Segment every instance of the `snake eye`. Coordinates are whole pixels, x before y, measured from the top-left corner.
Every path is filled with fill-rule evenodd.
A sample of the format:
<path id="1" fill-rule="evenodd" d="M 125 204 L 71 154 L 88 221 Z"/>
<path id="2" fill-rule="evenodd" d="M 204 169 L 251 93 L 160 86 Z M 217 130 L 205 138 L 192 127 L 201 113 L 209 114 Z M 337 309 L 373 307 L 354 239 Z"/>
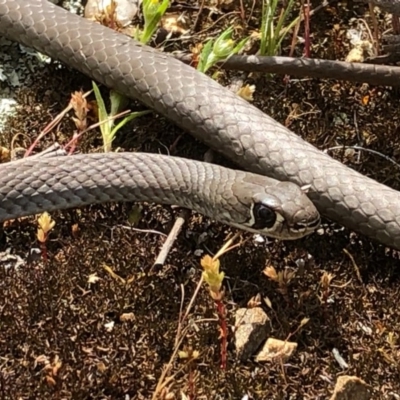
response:
<path id="1" fill-rule="evenodd" d="M 277 216 L 275 211 L 261 203 L 254 204 L 253 212 L 254 222 L 253 229 L 259 229 L 272 228 L 276 222 Z"/>

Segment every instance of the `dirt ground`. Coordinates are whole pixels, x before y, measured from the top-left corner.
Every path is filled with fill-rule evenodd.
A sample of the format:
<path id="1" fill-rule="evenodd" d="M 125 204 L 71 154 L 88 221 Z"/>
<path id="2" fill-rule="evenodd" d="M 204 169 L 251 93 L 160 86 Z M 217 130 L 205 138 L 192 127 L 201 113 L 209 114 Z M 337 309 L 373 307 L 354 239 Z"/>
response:
<path id="1" fill-rule="evenodd" d="M 174 244 L 164 266 L 154 268 L 153 263 L 179 211 L 166 207 L 144 204 L 139 221 L 132 230 L 128 222 L 133 204 L 113 204 L 51 214 L 56 223 L 46 244 L 48 261 L 42 260 L 36 235 L 37 223 L 34 217 L 6 223 L 0 239 L 3 262 L 0 266 L 0 399 L 151 399 L 162 374 L 174 351 L 181 306 L 187 308 L 201 276 L 200 257 L 215 253 L 235 230 L 193 214 Z M 181 393 L 196 399 L 274 399 L 330 399 L 337 378 L 342 375 L 355 375 L 371 385 L 374 399 L 400 399 L 400 313 L 398 307 L 400 296 L 400 254 L 325 220 L 320 232 L 296 242 L 257 241 L 249 234 L 241 234 L 249 241 L 222 257 L 221 262 L 225 275 L 225 303 L 229 328 L 227 370 L 220 369 L 220 335 L 214 302 L 203 284 L 184 325 L 185 335 L 179 350 L 198 350 L 199 357 L 192 362 L 174 357 L 168 373 L 164 398 L 181 398 Z M 361 145 L 396 160 L 400 156 L 399 126 L 400 116 L 399 93 L 397 89 L 325 80 L 301 79 L 257 75 L 246 77 L 246 82 L 256 84 L 254 104 L 322 150 L 342 145 Z M 15 136 L 14 146 L 28 147 L 40 130 L 66 106 L 73 91 L 90 89 L 90 80 L 73 71 L 52 64 L 36 73 L 35 84 L 19 93 L 20 109 L 17 116 L 9 120 L 0 144 L 9 149 Z M 257 363 L 251 359 L 243 363 L 236 359 L 233 336 L 235 310 L 246 305 L 258 293 L 270 320 L 268 336 L 283 340 L 288 337 L 299 346 L 289 361 Z M 129 125 L 118 138 L 114 146 L 129 151 L 160 152 L 202 160 L 207 148 L 163 118 L 150 114 Z M 361 18 L 372 28 L 368 7 L 362 3 L 333 2 L 311 17 L 312 57 L 343 60 L 350 48 L 345 32 L 354 24 L 353 18 Z M 243 3 L 247 22 L 241 21 L 239 0 L 230 11 L 211 12 L 206 6 L 200 14 L 197 2 L 174 1 L 171 8 L 172 12 L 184 14 L 190 27 L 199 15 L 198 27 L 189 40 L 177 40 L 175 45 L 184 48 L 215 36 L 231 23 L 243 37 L 260 26 L 260 7 L 257 1 L 251 15 L 252 1 Z M 344 159 L 342 151 L 332 151 L 332 155 L 365 174 L 399 190 L 399 168 L 383 158 L 363 151 Z M 38 144 L 37 152 L 55 140 L 64 144 L 72 135 L 74 127 L 69 113 L 55 132 Z M 86 136 L 79 145 L 82 151 L 101 151 L 100 135 L 97 131 Z M 293 272 L 292 279 L 279 285 L 262 272 L 268 266 L 280 271 Z M 385 13 L 378 14 L 381 33 L 389 26 Z M 328 289 L 323 289 L 322 278 L 327 272 L 333 276 Z M 336 348 L 348 365 L 343 368 L 333 356 Z M 282 55 L 289 55 L 290 34 L 282 50 Z M 228 83 L 236 74 L 222 74 L 221 81 Z M 294 56 L 302 56 L 303 45 L 297 44 Z M 217 156 L 215 162 L 229 163 Z M 140 105 L 133 103 L 130 107 L 142 109 Z M 305 317 L 309 323 L 299 327 Z M 293 16 L 300 10 L 297 4 Z"/>

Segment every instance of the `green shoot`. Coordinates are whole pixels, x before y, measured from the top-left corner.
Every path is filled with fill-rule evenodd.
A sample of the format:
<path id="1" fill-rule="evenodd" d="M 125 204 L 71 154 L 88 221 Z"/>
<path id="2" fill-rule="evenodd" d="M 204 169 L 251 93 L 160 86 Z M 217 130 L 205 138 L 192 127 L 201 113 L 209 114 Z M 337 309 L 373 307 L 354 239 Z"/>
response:
<path id="1" fill-rule="evenodd" d="M 115 116 L 127 101 L 125 97 L 114 91 L 110 91 L 111 110 L 109 115 L 108 113 L 98 87 L 95 82 L 92 82 L 99 111 L 99 122 L 100 122 L 110 119 L 110 120 L 100 125 L 103 141 L 104 151 L 107 152 L 111 151 L 111 146 L 117 132 L 121 128 L 127 123 L 133 119 L 151 112 L 149 111 L 135 112 L 131 113 L 115 126 L 114 125 L 114 121 L 111 117 Z M 156 29 L 162 17 L 165 13 L 169 5 L 169 0 L 143 0 L 144 30 L 139 34 L 137 31 L 136 39 L 145 44 L 150 40 Z"/>
<path id="2" fill-rule="evenodd" d="M 290 25 L 283 27 L 294 4 L 294 0 L 288 0 L 286 8 L 282 8 L 275 24 L 275 22 L 278 5 L 282 3 L 278 0 L 263 0 L 262 11 L 261 39 L 260 50 L 260 55 L 274 56 L 279 53 L 282 40 L 286 37 L 287 33 L 299 22 L 300 15 L 289 24 Z"/>
<path id="3" fill-rule="evenodd" d="M 147 44 L 151 38 L 155 31 L 162 17 L 165 13 L 169 5 L 169 0 L 144 0 L 142 5 L 143 9 L 144 23 L 144 31 L 140 34 L 139 39 L 142 43 Z"/>
<path id="4" fill-rule="evenodd" d="M 221 300 L 223 297 L 222 283 L 225 275 L 224 272 L 220 272 L 220 263 L 219 259 L 213 258 L 206 254 L 201 260 L 201 264 L 203 268 L 203 274 L 202 272 L 203 279 L 206 283 L 208 285 L 211 297 L 215 300 Z"/>
<path id="5" fill-rule="evenodd" d="M 200 55 L 200 58 L 197 69 L 204 73 L 214 65 L 219 62 L 227 59 L 233 55 L 241 51 L 247 42 L 248 38 L 241 40 L 237 45 L 231 37 L 233 32 L 232 26 L 226 30 L 215 40 L 209 40 L 204 46 Z"/>
<path id="6" fill-rule="evenodd" d="M 127 123 L 133 119 L 152 112 L 148 110 L 139 112 L 133 112 L 131 113 L 116 125 L 114 121 L 111 117 L 117 115 L 119 111 L 126 101 L 125 97 L 114 91 L 110 92 L 111 109 L 110 114 L 108 114 L 102 97 L 99 89 L 96 83 L 93 82 L 93 88 L 98 106 L 99 122 L 106 121 L 100 125 L 103 140 L 104 152 L 110 152 L 112 143 L 118 130 L 122 128 Z"/>

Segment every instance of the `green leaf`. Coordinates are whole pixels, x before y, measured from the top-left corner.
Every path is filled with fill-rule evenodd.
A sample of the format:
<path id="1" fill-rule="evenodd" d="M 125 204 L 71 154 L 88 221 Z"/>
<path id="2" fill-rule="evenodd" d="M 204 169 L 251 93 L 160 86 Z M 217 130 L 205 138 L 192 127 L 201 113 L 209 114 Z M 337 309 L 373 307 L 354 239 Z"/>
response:
<path id="1" fill-rule="evenodd" d="M 213 44 L 213 40 L 209 40 L 205 45 L 202 50 L 201 52 L 197 69 L 198 70 L 204 73 L 209 69 L 211 65 L 209 67 L 208 64 L 208 58 L 209 58 L 212 51 Z"/>
<path id="2" fill-rule="evenodd" d="M 113 129 L 111 133 L 112 136 L 114 137 L 119 129 L 120 129 L 127 123 L 134 119 L 144 115 L 148 114 L 152 112 L 151 110 L 144 110 L 146 111 L 134 112 L 130 113 L 130 114 L 119 122 Z"/>
<path id="3" fill-rule="evenodd" d="M 162 0 L 160 4 L 160 0 L 144 0 L 143 3 L 144 27 L 144 30 L 141 35 L 140 41 L 145 44 L 149 41 L 156 30 L 159 23 L 166 11 L 169 6 L 169 0 Z"/>
<path id="4" fill-rule="evenodd" d="M 92 84 L 95 95 L 96 100 L 98 107 L 99 122 L 105 121 L 108 119 L 108 115 L 103 98 L 102 98 L 98 85 L 93 81 L 92 80 Z M 111 128 L 109 123 L 104 123 L 100 125 L 100 130 L 102 135 L 104 148 L 108 148 L 107 144 L 108 144 L 110 140 L 109 140 L 111 133 Z"/>
<path id="5" fill-rule="evenodd" d="M 100 124 L 100 129 L 103 141 L 103 147 L 105 152 L 110 152 L 112 149 L 111 145 L 114 140 L 117 133 L 126 123 L 136 118 L 149 113 L 153 111 L 148 110 L 137 112 L 132 112 L 118 123 L 116 126 L 114 120 L 106 121 L 120 112 L 121 108 L 125 107 L 127 100 L 124 96 L 114 91 L 110 91 L 111 111 L 108 115 L 104 102 L 97 84 L 93 80 L 92 84 L 98 106 L 99 122 L 108 121 Z"/>

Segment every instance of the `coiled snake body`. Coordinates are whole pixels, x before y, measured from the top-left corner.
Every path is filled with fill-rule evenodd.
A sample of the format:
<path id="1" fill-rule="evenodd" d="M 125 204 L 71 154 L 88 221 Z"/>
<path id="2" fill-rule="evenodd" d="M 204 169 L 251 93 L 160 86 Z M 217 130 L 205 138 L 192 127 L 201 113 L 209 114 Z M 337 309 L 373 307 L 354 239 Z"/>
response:
<path id="1" fill-rule="evenodd" d="M 167 117 L 202 141 L 248 170 L 283 181 L 290 181 L 300 186 L 310 185 L 308 196 L 322 214 L 335 221 L 392 247 L 400 249 L 400 193 L 360 174 L 326 155 L 250 104 L 201 73 L 165 54 L 139 44 L 123 35 L 74 15 L 44 0 L 0 0 L 0 34 L 59 60 L 125 95 L 137 99 Z M 11 213 L 5 205 L 16 198 L 22 198 L 22 202 L 29 202 L 29 197 L 36 196 L 40 203 L 40 195 L 29 189 L 30 182 L 23 182 L 17 170 L 13 171 L 0 166 L 0 220 L 19 216 L 18 212 Z M 315 228 L 315 214 L 299 221 L 301 225 Z M 75 168 L 80 169 L 85 163 L 85 158 L 77 158 Z M 54 161 L 48 160 L 39 161 L 42 169 Z M 54 182 L 49 168 L 46 183 Z M 238 200 L 227 198 L 228 207 Z M 32 163 L 31 172 L 38 168 Z M 234 225 L 235 221 L 226 221 Z"/>

